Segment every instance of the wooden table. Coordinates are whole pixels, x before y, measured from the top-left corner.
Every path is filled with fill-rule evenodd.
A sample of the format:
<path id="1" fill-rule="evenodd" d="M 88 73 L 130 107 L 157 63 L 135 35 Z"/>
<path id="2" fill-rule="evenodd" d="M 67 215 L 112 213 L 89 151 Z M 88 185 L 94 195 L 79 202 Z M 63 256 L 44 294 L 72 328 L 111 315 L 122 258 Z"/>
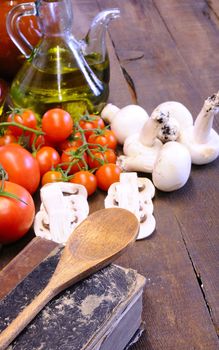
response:
<path id="1" fill-rule="evenodd" d="M 193 166 L 191 176 L 187 184 L 180 190 L 170 193 L 156 192 L 154 203 L 157 224 L 155 233 L 149 238 L 136 243 L 117 263 L 136 269 L 147 278 L 144 299 L 143 317 L 146 329 L 140 341 L 130 349 L 135 350 L 214 350 L 219 349 L 218 335 L 219 331 L 219 233 L 219 183 L 218 179 L 219 159 L 206 166 Z M 92 18 L 99 10 L 109 7 L 120 7 L 122 17 L 110 26 L 111 89 L 109 101 L 121 107 L 131 103 L 138 103 L 150 113 L 159 103 L 169 100 L 174 100 L 185 104 L 195 117 L 201 108 L 205 98 L 218 91 L 219 87 L 219 5 L 218 0 L 91 0 L 74 0 L 75 18 L 77 30 L 85 33 Z M 33 237 L 32 230 L 24 239 L 15 244 L 1 249 L 0 254 L 0 268 L 7 264 Z M 103 207 L 104 193 L 98 193 L 90 199 L 91 212 Z M 214 128 L 219 131 L 219 123 L 217 118 L 214 123 Z"/>

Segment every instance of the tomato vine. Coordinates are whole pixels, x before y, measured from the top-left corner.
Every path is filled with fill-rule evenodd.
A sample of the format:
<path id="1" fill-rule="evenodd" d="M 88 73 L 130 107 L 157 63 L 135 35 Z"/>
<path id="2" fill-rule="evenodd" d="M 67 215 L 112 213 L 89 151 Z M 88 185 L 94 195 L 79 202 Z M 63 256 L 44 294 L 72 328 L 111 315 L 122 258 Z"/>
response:
<path id="1" fill-rule="evenodd" d="M 0 188 L 0 196 L 6 197 L 10 198 L 15 199 L 22 202 L 27 205 L 27 203 L 13 193 L 11 193 L 7 191 L 4 190 L 5 186 L 5 182 L 8 178 L 7 172 L 5 171 L 1 165 L 0 163 L 0 181 L 1 179 Z"/>

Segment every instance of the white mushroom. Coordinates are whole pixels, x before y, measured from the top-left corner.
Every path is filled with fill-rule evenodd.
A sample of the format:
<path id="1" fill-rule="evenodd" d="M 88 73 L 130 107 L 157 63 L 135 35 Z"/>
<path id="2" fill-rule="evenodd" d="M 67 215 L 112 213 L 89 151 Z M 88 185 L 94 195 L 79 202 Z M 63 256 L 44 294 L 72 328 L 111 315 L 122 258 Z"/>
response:
<path id="1" fill-rule="evenodd" d="M 36 235 L 60 243 L 65 244 L 69 236 L 77 225 L 88 216 L 89 210 L 87 199 L 87 193 L 84 186 L 76 184 L 59 182 L 45 185 L 40 189 L 40 194 L 42 202 L 40 207 L 40 211 L 36 214 L 34 224 L 34 230 Z"/>
<path id="2" fill-rule="evenodd" d="M 175 119 L 177 122 L 179 126 L 180 130 L 188 127 L 192 125 L 193 123 L 193 118 L 191 113 L 190 112 L 182 103 L 174 101 L 166 101 L 168 102 L 164 102 L 157 106 L 155 110 L 159 111 L 165 114 L 168 114 L 170 119 Z"/>
<path id="3" fill-rule="evenodd" d="M 165 144 L 162 148 L 158 156 L 152 172 L 152 179 L 155 186 L 160 190 L 169 192 L 170 191 L 176 190 L 184 186 L 188 179 L 191 171 L 191 157 L 189 152 L 187 148 L 183 145 L 178 142 L 170 141 Z"/>
<path id="4" fill-rule="evenodd" d="M 170 117 L 170 115 L 168 111 L 164 111 L 160 108 L 158 106 L 152 113 L 152 118 L 156 118 L 156 119 L 159 124 L 159 128 L 157 134 L 158 139 L 165 143 L 169 141 L 176 141 L 179 136 L 179 134 L 180 126 L 178 122 L 174 117 Z"/>
<path id="5" fill-rule="evenodd" d="M 130 105 L 123 107 L 125 108 L 120 109 L 114 105 L 108 103 L 101 113 L 101 117 L 106 121 L 110 123 L 111 129 L 114 133 L 119 143 L 123 144 L 126 138 L 131 135 L 135 133 L 140 131 L 144 124 L 148 119 L 149 117 L 146 111 L 141 107 L 137 105 Z"/>
<path id="6" fill-rule="evenodd" d="M 121 173 L 120 178 L 120 182 L 115 183 L 110 186 L 107 197 L 105 199 L 105 208 L 118 207 L 126 209 L 130 211 L 135 214 L 138 219 L 140 223 L 140 230 L 137 239 L 142 239 L 152 234 L 155 229 L 156 224 L 155 219 L 153 215 L 153 206 L 152 199 L 155 193 L 155 189 L 154 186 L 150 180 L 146 178 L 138 178 L 136 173 Z"/>
<path id="7" fill-rule="evenodd" d="M 150 179 L 146 178 L 138 177 L 137 181 L 138 189 L 139 193 L 143 195 L 141 196 L 146 196 L 150 198 L 151 199 L 153 199 L 155 195 L 155 187 Z"/>
<path id="8" fill-rule="evenodd" d="M 200 112 L 195 121 L 194 126 L 191 126 L 181 131 L 180 136 L 180 142 L 184 144 L 189 149 L 191 156 L 193 165 L 194 164 L 200 165 L 209 163 L 213 161 L 218 157 L 219 153 L 219 136 L 216 131 L 212 128 L 214 116 L 218 113 L 219 109 L 219 92 L 218 92 L 205 100 L 204 104 Z"/>
<path id="9" fill-rule="evenodd" d="M 112 121 L 116 115 L 118 111 L 122 110 L 121 109 L 111 103 L 110 103 L 106 105 L 103 109 L 101 113 L 101 115 L 102 119 L 108 123 L 112 123 Z"/>
<path id="10" fill-rule="evenodd" d="M 163 144 L 157 137 L 158 132 L 160 128 L 160 114 L 154 113 L 145 123 L 143 127 L 140 132 L 130 136 L 126 138 L 123 149 L 125 156 L 121 156 L 117 158 L 117 163 L 123 171 L 136 171 L 147 172 L 151 173 L 153 169 L 156 159 L 161 148 Z"/>

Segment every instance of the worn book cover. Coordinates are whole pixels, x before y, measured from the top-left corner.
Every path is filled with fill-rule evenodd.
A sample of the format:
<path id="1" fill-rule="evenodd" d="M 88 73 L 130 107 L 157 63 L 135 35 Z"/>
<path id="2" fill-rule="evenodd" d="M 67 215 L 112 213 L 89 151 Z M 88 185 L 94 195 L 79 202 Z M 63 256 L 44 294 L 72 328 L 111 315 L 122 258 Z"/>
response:
<path id="1" fill-rule="evenodd" d="M 124 350 L 130 341 L 134 341 L 138 335 L 138 330 L 141 324 L 142 295 L 145 279 L 135 271 L 131 269 L 125 269 L 119 266 L 112 264 L 64 291 L 50 302 L 48 304 L 26 328 L 9 347 L 10 350 L 81 350 L 111 350 L 113 342 L 115 343 L 113 349 Z M 52 254 L 42 262 L 4 298 L 0 302 L 0 331 L 2 331 L 31 300 L 44 288 L 52 274 L 58 262 L 62 248 L 59 247 L 54 250 Z"/>

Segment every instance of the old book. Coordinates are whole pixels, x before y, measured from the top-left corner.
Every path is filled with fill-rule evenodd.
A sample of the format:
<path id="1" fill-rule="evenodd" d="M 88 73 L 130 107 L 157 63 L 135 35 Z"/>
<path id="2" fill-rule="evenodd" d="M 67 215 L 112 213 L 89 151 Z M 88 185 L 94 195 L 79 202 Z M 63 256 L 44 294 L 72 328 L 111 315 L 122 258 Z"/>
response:
<path id="1" fill-rule="evenodd" d="M 142 297 L 142 293 L 145 282 L 145 278 L 132 269 L 125 269 L 119 266 L 112 264 L 93 275 L 61 293 L 48 304 L 26 328 L 9 347 L 10 350 L 105 350 L 119 350 L 128 349 L 129 344 L 137 340 L 142 331 L 141 325 Z M 44 260 L 24 279 L 7 295 L 0 302 L 0 331 L 2 331 L 16 316 L 46 285 L 56 266 L 62 249 L 60 246 L 53 250 L 53 253 Z M 1 285 L 7 277 L 3 275 L 0 279 Z"/>

